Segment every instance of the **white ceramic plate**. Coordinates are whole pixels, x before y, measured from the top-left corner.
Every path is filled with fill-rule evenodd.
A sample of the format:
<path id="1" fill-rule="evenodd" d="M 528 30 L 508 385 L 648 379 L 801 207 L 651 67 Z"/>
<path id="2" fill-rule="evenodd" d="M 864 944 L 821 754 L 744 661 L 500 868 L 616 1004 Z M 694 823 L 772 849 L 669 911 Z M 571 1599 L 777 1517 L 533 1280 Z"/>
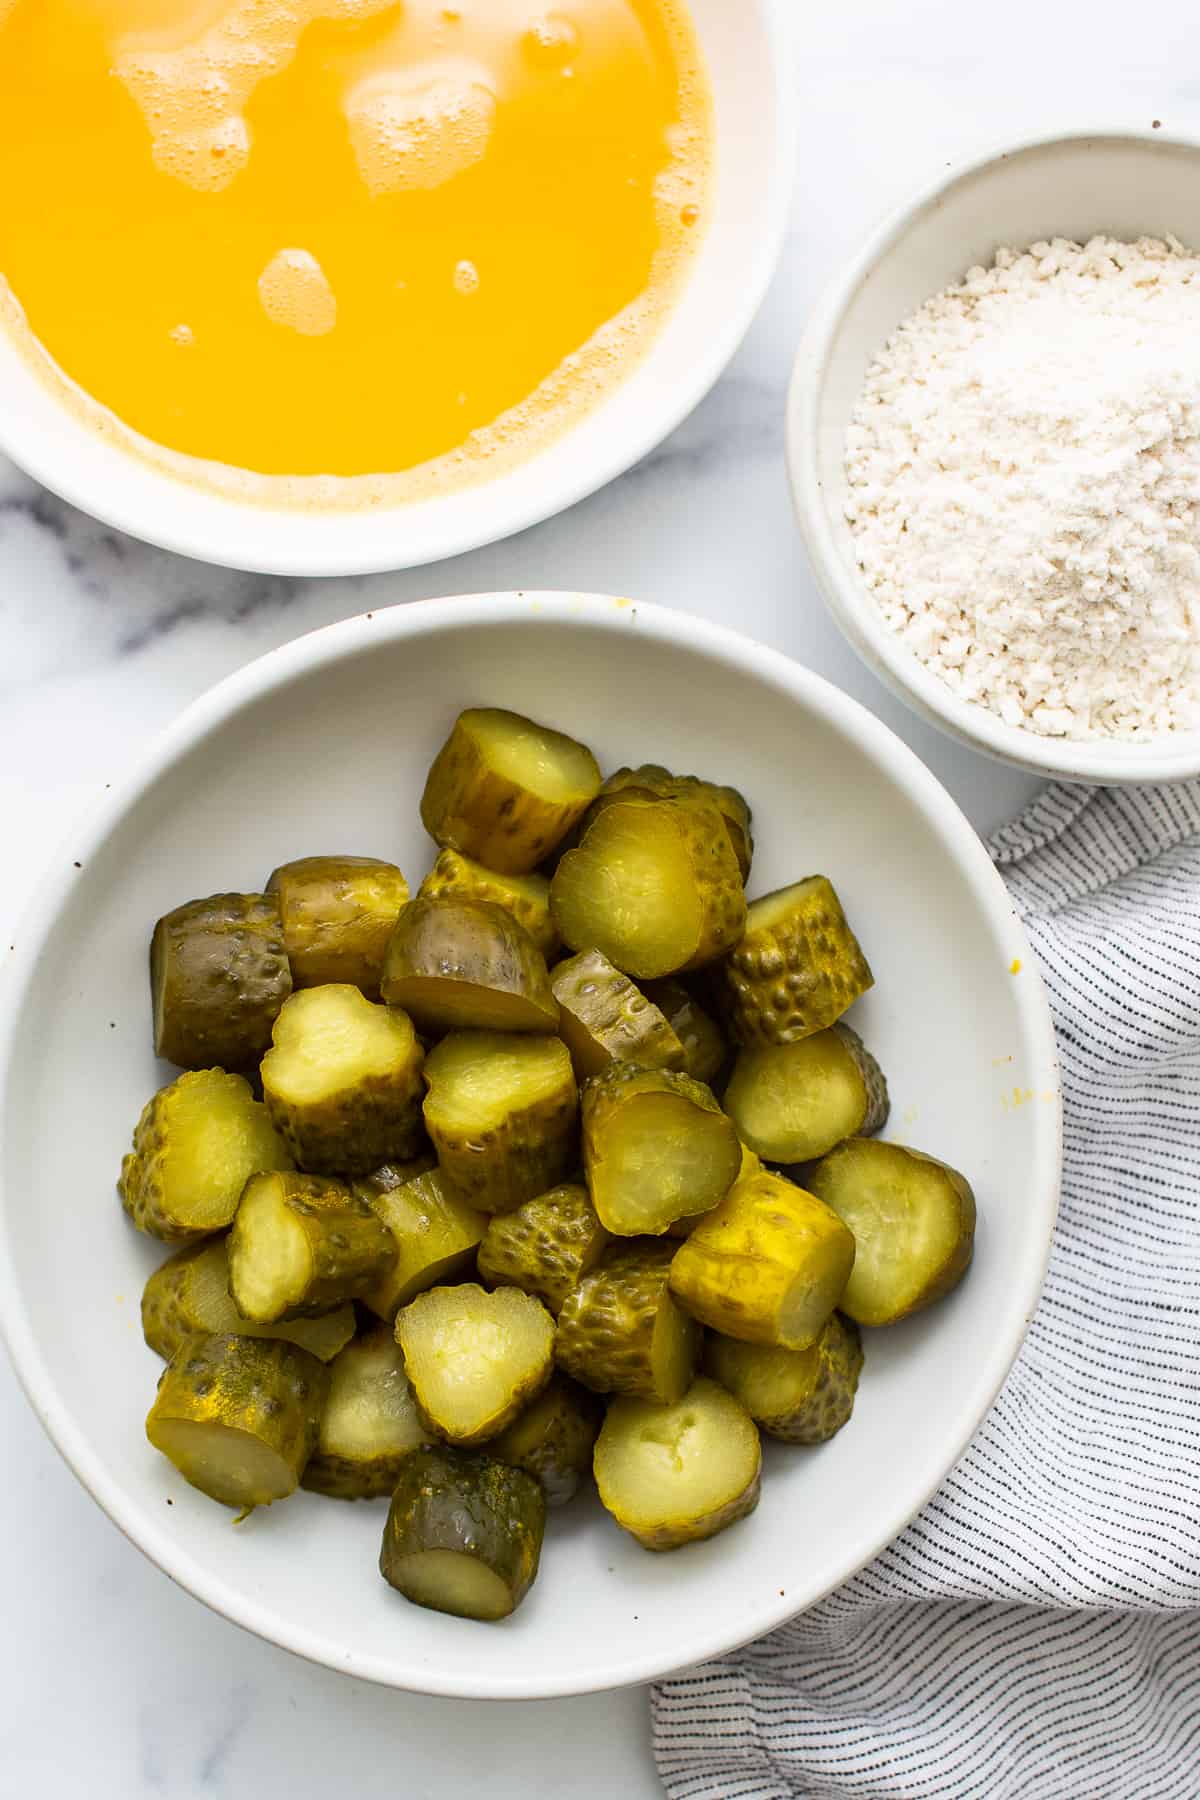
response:
<path id="1" fill-rule="evenodd" d="M 1124 239 L 1175 234 L 1191 246 L 1200 246 L 1200 143 L 1151 131 L 1077 133 L 1046 141 L 1024 141 L 957 167 L 887 221 L 834 283 L 810 321 L 796 359 L 789 402 L 788 458 L 797 517 L 821 589 L 832 614 L 854 648 L 879 677 L 931 723 L 979 751 L 1036 773 L 1088 782 L 1120 783 L 1177 780 L 1200 774 L 1200 732 L 1141 743 L 1057 740 L 1006 724 L 989 710 L 960 699 L 887 627 L 857 568 L 853 539 L 845 518 L 846 484 L 844 464 L 846 431 L 870 363 L 896 327 L 928 299 L 1004 246 L 1020 248 L 1054 235 L 1083 240 L 1102 232 Z"/>
<path id="2" fill-rule="evenodd" d="M 0 448 L 55 493 L 114 527 L 186 555 L 232 567 L 294 575 L 352 574 L 422 565 L 487 544 L 549 517 L 615 478 L 659 443 L 706 394 L 738 347 L 763 297 L 782 246 L 793 180 L 796 138 L 787 0 L 689 0 L 709 68 L 715 103 L 716 193 L 714 218 L 676 306 L 646 355 L 606 399 L 539 455 L 490 482 L 405 506 L 350 513 L 284 510 L 238 503 L 183 483 L 118 449 L 73 416 L 0 331 Z"/>
<path id="3" fill-rule="evenodd" d="M 512 595 L 427 602 L 356 618 L 286 646 L 213 689 L 160 740 L 50 878 L 16 946 L 0 1048 L 3 1159 L 0 1195 L 0 1318 L 30 1401 L 76 1473 L 122 1530 L 177 1581 L 231 1619 L 292 1650 L 367 1678 L 429 1693 L 484 1697 L 547 1697 L 643 1681 L 731 1648 L 781 1622 L 837 1585 L 899 1532 L 962 1452 L 1015 1357 L 1042 1278 L 1056 1205 L 1061 1122 L 1052 1031 L 1039 978 L 1005 890 L 968 823 L 915 755 L 854 702 L 778 654 L 683 614 L 597 597 Z M 418 879 L 434 855 L 416 820 L 425 770 L 459 707 L 479 702 L 518 708 L 580 734 L 607 764 L 650 759 L 734 781 L 753 799 L 758 847 L 752 887 L 759 892 L 820 868 L 833 877 L 874 964 L 878 986 L 853 1013 L 893 1084 L 893 1134 L 965 1168 L 977 1187 L 981 1220 L 976 1265 L 961 1290 L 936 1309 L 870 1341 L 857 1411 L 849 1429 L 816 1452 L 769 1446 L 762 1504 L 750 1520 L 716 1540 L 663 1557 L 645 1553 L 588 1501 L 551 1518 L 540 1580 L 517 1615 L 502 1626 L 473 1625 L 411 1607 L 376 1572 L 384 1509 L 298 1496 L 234 1529 L 229 1513 L 188 1488 L 147 1444 L 142 1427 L 161 1365 L 140 1340 L 139 1291 L 163 1252 L 126 1225 L 113 1179 L 143 1100 L 172 1073 L 151 1056 L 145 948 L 154 918 L 194 894 L 258 887 L 277 862 L 314 851 L 368 851 L 395 858 Z"/>

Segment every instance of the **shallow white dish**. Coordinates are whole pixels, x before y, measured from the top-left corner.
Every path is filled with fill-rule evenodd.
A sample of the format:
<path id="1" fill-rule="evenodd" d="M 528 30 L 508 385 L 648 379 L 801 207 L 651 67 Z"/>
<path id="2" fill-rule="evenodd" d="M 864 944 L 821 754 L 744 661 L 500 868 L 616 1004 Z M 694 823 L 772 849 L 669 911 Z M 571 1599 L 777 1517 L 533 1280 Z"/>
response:
<path id="1" fill-rule="evenodd" d="M 1200 245 L 1200 143 L 1152 132 L 1079 134 L 1021 143 L 958 167 L 887 221 L 838 278 L 811 319 L 797 356 L 788 403 L 788 461 L 797 518 L 823 595 L 843 633 L 874 672 L 929 721 L 978 750 L 1037 773 L 1088 782 L 1118 783 L 1183 779 L 1200 773 L 1200 732 L 1142 744 L 1056 740 L 1006 724 L 991 711 L 960 699 L 887 628 L 857 569 L 852 535 L 845 519 L 844 437 L 870 363 L 895 328 L 927 299 L 1005 246 L 1020 248 L 1053 235 L 1085 240 L 1101 232 L 1125 239 L 1173 234 L 1192 246 Z"/>
<path id="2" fill-rule="evenodd" d="M 862 707 L 779 654 L 689 616 L 617 600 L 566 595 L 501 595 L 425 602 L 356 618 L 285 646 L 213 689 L 159 739 L 50 876 L 10 957 L 0 1045 L 0 1321 L 28 1397 L 69 1464 L 121 1529 L 178 1582 L 232 1620 L 316 1661 L 401 1688 L 468 1697 L 547 1697 L 647 1680 L 733 1647 L 783 1621 L 843 1580 L 898 1533 L 960 1455 L 1015 1357 L 1044 1272 L 1057 1199 L 1061 1122 L 1053 1034 L 1041 984 L 1004 888 L 966 819 L 918 759 Z M 853 1013 L 891 1078 L 894 1134 L 964 1167 L 976 1183 L 981 1217 L 976 1268 L 947 1303 L 871 1341 L 855 1419 L 828 1447 L 807 1453 L 769 1446 L 762 1504 L 750 1520 L 715 1541 L 663 1557 L 645 1553 L 587 1500 L 551 1518 L 540 1580 L 520 1612 L 502 1627 L 472 1625 L 407 1606 L 377 1575 L 382 1505 L 345 1506 L 302 1494 L 234 1529 L 230 1514 L 187 1487 L 145 1441 L 142 1425 L 161 1365 L 141 1342 L 140 1287 L 164 1251 L 128 1227 L 113 1189 L 120 1158 L 145 1097 L 173 1073 L 151 1056 L 145 946 L 154 917 L 192 895 L 259 885 L 276 862 L 317 850 L 366 850 L 394 857 L 418 879 L 434 855 L 416 820 L 426 767 L 459 707 L 480 701 L 523 709 L 580 734 L 608 767 L 641 757 L 718 775 L 743 787 L 755 806 L 757 892 L 821 867 L 834 878 L 874 965 L 878 986 Z"/>
<path id="3" fill-rule="evenodd" d="M 182 554 L 237 568 L 301 576 L 352 574 L 422 565 L 495 541 L 555 514 L 619 475 L 668 435 L 708 391 L 736 350 L 761 302 L 782 246 L 793 180 L 796 141 L 790 36 L 785 0 L 688 0 L 707 60 L 715 102 L 716 190 L 714 217 L 678 300 L 648 352 L 606 399 L 535 457 L 491 481 L 404 506 L 351 512 L 285 510 L 242 504 L 175 479 L 109 442 L 68 410 L 0 328 L 0 449 L 58 495 L 112 526 Z"/>

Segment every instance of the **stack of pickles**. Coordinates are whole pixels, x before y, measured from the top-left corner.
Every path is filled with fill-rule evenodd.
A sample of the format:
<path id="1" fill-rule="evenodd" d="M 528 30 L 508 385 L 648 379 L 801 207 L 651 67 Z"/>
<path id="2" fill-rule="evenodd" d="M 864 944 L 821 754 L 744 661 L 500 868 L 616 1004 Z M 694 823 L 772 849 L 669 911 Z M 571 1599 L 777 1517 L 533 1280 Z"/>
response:
<path id="1" fill-rule="evenodd" d="M 150 1440 L 196 1488 L 243 1513 L 305 1489 L 343 1499 L 389 1498 L 380 1570 L 411 1601 L 477 1620 L 511 1614 L 536 1576 L 546 1516 L 593 1474 L 603 1507 L 648 1550 L 667 1550 L 723 1531 L 758 1503 L 762 1432 L 792 1445 L 821 1444 L 850 1418 L 863 1359 L 859 1326 L 886 1326 L 948 1293 L 971 1261 L 975 1203 L 965 1178 L 934 1159 L 877 1138 L 889 1111 L 884 1075 L 843 1016 L 873 977 L 829 880 L 815 875 L 749 904 L 751 809 L 736 790 L 650 764 L 603 778 L 590 751 L 567 736 L 509 712 L 478 708 L 461 714 L 429 771 L 420 816 L 440 852 L 414 898 L 398 867 L 364 856 L 312 856 L 276 869 L 262 892 L 195 899 L 158 921 L 150 948 L 155 1050 L 184 1071 L 145 1106 L 118 1185 L 133 1224 L 180 1249 L 149 1278 L 141 1306 L 146 1342 L 168 1362 L 146 1425 Z"/>

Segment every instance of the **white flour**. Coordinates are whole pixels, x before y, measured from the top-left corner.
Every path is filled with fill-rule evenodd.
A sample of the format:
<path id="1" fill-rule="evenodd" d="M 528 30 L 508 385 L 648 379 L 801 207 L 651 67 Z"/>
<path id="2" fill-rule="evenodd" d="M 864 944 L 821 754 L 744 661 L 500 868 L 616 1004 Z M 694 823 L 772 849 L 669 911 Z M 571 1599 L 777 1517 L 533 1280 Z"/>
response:
<path id="1" fill-rule="evenodd" d="M 1010 723 L 1056 736 L 1143 738 L 1200 727 L 1200 261 L 1173 240 L 1125 244 L 1097 237 L 1084 248 L 1060 239 L 998 257 L 934 299 L 900 327 L 870 369 L 847 439 L 848 513 L 862 570 L 886 622 L 962 698 L 984 704 Z"/>

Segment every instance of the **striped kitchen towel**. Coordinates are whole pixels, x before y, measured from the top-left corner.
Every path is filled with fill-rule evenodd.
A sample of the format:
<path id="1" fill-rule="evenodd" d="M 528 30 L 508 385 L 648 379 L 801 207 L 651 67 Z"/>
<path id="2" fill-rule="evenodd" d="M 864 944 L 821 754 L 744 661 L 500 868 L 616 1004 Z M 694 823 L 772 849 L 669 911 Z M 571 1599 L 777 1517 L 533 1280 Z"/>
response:
<path id="1" fill-rule="evenodd" d="M 1056 1021 L 1064 1075 L 1066 1171 L 1056 1243 L 1044 1294 L 1019 1360 L 972 1445 L 931 1503 L 887 1551 L 827 1600 L 751 1648 L 660 1685 L 653 1694 L 654 1746 L 670 1800 L 1200 1800 L 1200 782 L 1158 789 L 1051 788 L 991 843 L 1040 960 Z"/>

